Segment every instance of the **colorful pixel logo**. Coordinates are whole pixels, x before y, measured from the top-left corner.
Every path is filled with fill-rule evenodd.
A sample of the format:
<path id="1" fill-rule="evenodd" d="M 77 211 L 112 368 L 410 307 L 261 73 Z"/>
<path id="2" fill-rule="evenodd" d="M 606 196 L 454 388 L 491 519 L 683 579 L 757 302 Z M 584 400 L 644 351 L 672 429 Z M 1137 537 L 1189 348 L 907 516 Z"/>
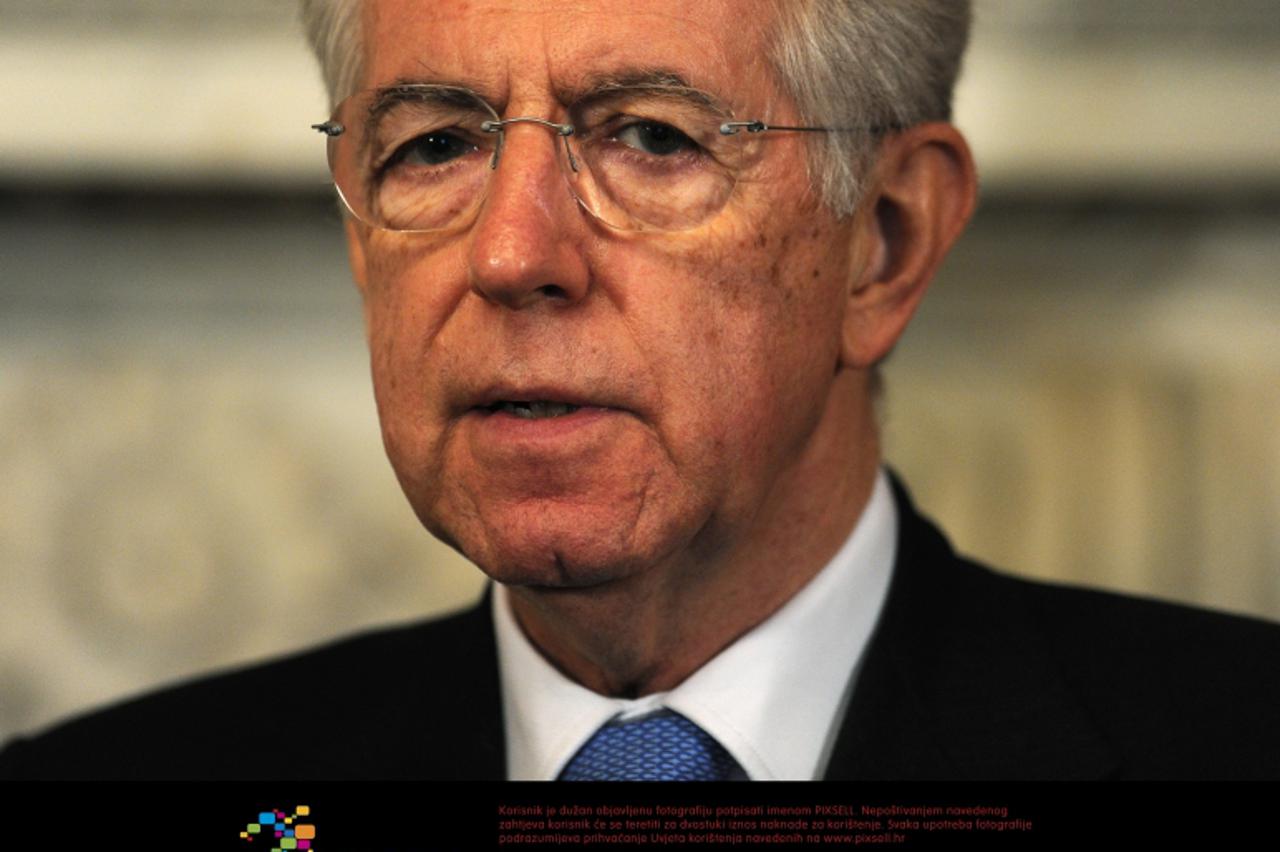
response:
<path id="1" fill-rule="evenodd" d="M 248 823 L 245 829 L 240 832 L 241 839 L 251 843 L 260 836 L 268 837 L 273 844 L 268 852 L 284 852 L 284 850 L 314 850 L 313 842 L 316 835 L 316 826 L 308 820 L 300 823 L 299 818 L 310 817 L 310 806 L 298 805 L 290 815 L 278 809 L 259 812 L 256 822 Z"/>

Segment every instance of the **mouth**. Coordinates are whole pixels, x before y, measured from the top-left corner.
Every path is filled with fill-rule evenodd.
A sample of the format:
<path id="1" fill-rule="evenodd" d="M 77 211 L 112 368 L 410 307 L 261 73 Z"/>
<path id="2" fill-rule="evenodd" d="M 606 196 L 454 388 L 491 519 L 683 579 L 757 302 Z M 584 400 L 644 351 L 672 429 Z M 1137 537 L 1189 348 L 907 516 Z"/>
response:
<path id="1" fill-rule="evenodd" d="M 542 470 L 548 462 L 567 463 L 607 450 L 625 434 L 631 417 L 629 409 L 619 407 L 617 398 L 600 389 L 586 390 L 559 385 L 496 386 L 464 399 L 458 423 L 474 457 L 494 466 L 505 475 L 512 475 L 532 464 Z"/>
<path id="2" fill-rule="evenodd" d="M 548 400 L 499 400 L 487 405 L 479 406 L 478 410 L 494 414 L 506 414 L 520 419 L 537 420 L 566 416 L 579 410 L 582 406 L 563 402 Z"/>

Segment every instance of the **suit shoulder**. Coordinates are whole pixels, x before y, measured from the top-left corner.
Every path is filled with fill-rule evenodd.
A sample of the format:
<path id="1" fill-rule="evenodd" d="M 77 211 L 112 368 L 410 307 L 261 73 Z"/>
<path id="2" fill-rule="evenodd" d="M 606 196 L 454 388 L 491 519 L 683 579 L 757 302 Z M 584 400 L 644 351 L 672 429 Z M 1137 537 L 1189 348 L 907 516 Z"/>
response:
<path id="1" fill-rule="evenodd" d="M 70 719 L 37 736 L 13 742 L 0 755 L 0 778 L 257 777 L 345 776 L 333 761 L 344 749 L 340 742 L 374 741 L 377 730 L 402 724 L 405 714 L 420 713 L 421 724 L 428 724 L 435 713 L 448 713 L 462 696 L 486 694 L 495 676 L 488 609 L 479 607 L 427 622 L 372 631 L 273 660 L 180 683 Z"/>
<path id="2" fill-rule="evenodd" d="M 1182 670 L 1210 662 L 1222 664 L 1224 653 L 1248 663 L 1280 650 L 1280 624 L 1260 619 L 1122 593 L 1016 577 L 967 560 L 960 560 L 965 569 L 982 575 L 1000 596 L 1007 596 L 1034 615 L 1043 635 L 1065 654 L 1086 657 L 1100 664 L 1100 652 L 1107 649 L 1139 656 L 1149 663 L 1155 660 L 1176 658 L 1176 665 Z M 1241 653 L 1253 648 L 1260 653 Z"/>
<path id="3" fill-rule="evenodd" d="M 1280 625 L 1257 619 L 1122 594 L 1014 578 L 968 562 L 963 570 L 979 571 L 1000 602 L 1019 611 L 1019 619 L 1102 730 L 1126 766 L 1139 767 L 1143 777 L 1280 777 L 1280 739 L 1273 724 L 1280 712 Z"/>

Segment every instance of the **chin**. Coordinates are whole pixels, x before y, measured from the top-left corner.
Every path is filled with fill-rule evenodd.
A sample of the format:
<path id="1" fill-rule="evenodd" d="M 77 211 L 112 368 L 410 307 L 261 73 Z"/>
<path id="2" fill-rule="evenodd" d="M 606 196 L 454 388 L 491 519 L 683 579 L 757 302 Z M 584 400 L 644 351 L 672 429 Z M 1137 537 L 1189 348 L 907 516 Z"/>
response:
<path id="1" fill-rule="evenodd" d="M 518 527 L 487 536 L 476 545 L 474 557 L 465 547 L 463 552 L 494 580 L 510 585 L 582 589 L 604 584 L 629 576 L 650 562 L 628 542 L 618 541 L 617 534 L 592 536 L 589 529 L 566 530 L 522 529 Z"/>
<path id="2" fill-rule="evenodd" d="M 589 507 L 554 504 L 549 506 L 525 505 L 516 510 L 482 512 L 455 523 L 427 523 L 429 529 L 468 558 L 493 580 L 508 585 L 571 589 L 589 588 L 625 578 L 651 567 L 674 548 L 670 541 L 635 523 L 641 520 L 633 510 L 620 518 L 616 506 L 606 506 L 604 511 L 591 511 Z"/>

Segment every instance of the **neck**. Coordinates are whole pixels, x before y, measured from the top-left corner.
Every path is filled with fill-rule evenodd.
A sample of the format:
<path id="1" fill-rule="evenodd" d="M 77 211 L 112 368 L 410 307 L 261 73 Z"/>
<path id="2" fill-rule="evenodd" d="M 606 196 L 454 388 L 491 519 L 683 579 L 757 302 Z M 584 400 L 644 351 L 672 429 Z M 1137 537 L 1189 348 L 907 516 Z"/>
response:
<path id="1" fill-rule="evenodd" d="M 730 529 L 714 529 L 710 523 L 696 541 L 658 567 L 585 590 L 511 587 L 511 602 L 516 619 L 533 644 L 567 676 L 599 694 L 634 697 L 672 689 L 733 642 L 779 609 L 828 563 L 852 531 L 871 494 L 878 467 L 879 451 L 874 414 L 857 376 L 845 373 L 805 448 L 776 481 L 752 516 Z"/>

